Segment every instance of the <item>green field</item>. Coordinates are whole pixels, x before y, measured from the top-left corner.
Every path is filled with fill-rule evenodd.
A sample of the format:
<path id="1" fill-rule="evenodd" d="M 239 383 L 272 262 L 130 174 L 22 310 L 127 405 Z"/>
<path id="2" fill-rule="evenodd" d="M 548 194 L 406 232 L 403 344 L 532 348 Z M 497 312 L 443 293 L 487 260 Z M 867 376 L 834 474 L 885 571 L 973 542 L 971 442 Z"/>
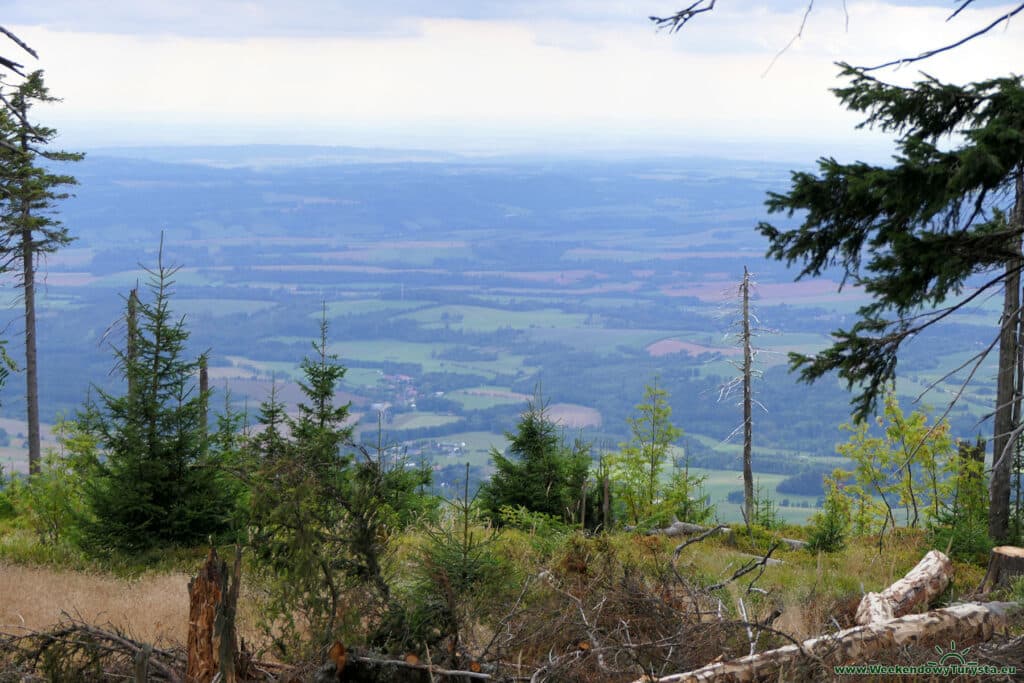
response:
<path id="1" fill-rule="evenodd" d="M 527 311 L 512 311 L 476 306 L 439 306 L 402 315 L 401 317 L 418 321 L 423 328 L 432 329 L 442 328 L 475 332 L 493 332 L 504 328 L 521 329 L 544 328 L 569 328 L 573 329 L 583 327 L 587 318 L 586 314 L 568 314 L 556 309 L 549 308 Z"/>
<path id="2" fill-rule="evenodd" d="M 361 298 L 359 299 L 332 301 L 327 303 L 327 318 L 334 318 L 349 315 L 356 315 L 386 311 L 399 311 L 410 310 L 431 305 L 429 301 L 370 299 Z M 310 312 L 310 316 L 319 319 L 321 312 Z"/>
<path id="3" fill-rule="evenodd" d="M 708 477 L 704 483 L 704 490 L 709 495 L 719 520 L 725 522 L 742 521 L 741 505 L 727 502 L 727 495 L 732 491 L 743 490 L 742 472 L 690 468 L 689 474 Z M 778 505 L 782 499 L 789 499 L 790 503 L 797 502 L 815 505 L 818 497 L 776 493 L 775 488 L 779 482 L 786 478 L 785 475 L 769 474 L 754 474 L 755 487 L 760 486 L 761 494 L 770 497 L 776 504 L 776 511 L 781 518 L 789 523 L 803 524 L 815 512 L 817 508 L 785 507 Z"/>
<path id="4" fill-rule="evenodd" d="M 524 404 L 527 399 L 519 396 L 501 395 L 512 393 L 505 389 L 498 387 L 477 387 L 450 392 L 444 396 L 460 403 L 465 410 L 479 410 L 486 409 L 501 405 L 509 405 Z"/>
<path id="5" fill-rule="evenodd" d="M 490 458 L 490 452 L 493 447 L 500 452 L 504 452 L 508 445 L 507 439 L 502 435 L 486 432 L 460 432 L 444 436 L 443 441 L 464 444 L 463 452 L 456 456 L 447 457 L 435 464 L 446 465 L 456 463 L 469 463 L 474 466 L 486 466 Z"/>
<path id="6" fill-rule="evenodd" d="M 670 330 L 636 329 L 625 330 L 596 327 L 588 327 L 583 329 L 538 328 L 527 330 L 531 340 L 538 342 L 548 342 L 564 344 L 574 349 L 602 354 L 608 354 L 618 351 L 621 346 L 631 350 L 642 351 L 648 345 L 673 334 Z"/>
<path id="7" fill-rule="evenodd" d="M 375 387 L 379 382 L 382 375 L 381 371 L 370 368 L 347 368 L 344 376 L 343 383 L 345 386 L 358 389 Z"/>
<path id="8" fill-rule="evenodd" d="M 396 415 L 392 421 L 386 425 L 387 431 L 394 431 L 425 428 L 457 423 L 463 418 L 455 416 L 426 412 L 414 412 L 412 413 L 404 413 Z"/>
<path id="9" fill-rule="evenodd" d="M 172 301 L 175 313 L 193 316 L 201 315 L 205 316 L 220 317 L 235 314 L 246 314 L 250 315 L 270 309 L 278 305 L 271 301 L 238 299 L 225 299 L 205 298 L 201 299 L 176 298 Z"/>
<path id="10" fill-rule="evenodd" d="M 349 341 L 332 344 L 330 350 L 341 358 L 342 362 L 346 359 L 365 361 L 384 361 L 419 364 L 424 372 L 439 372 L 470 375 L 480 375 L 491 378 L 501 375 L 532 374 L 537 369 L 524 365 L 525 356 L 506 353 L 499 353 L 497 360 L 463 361 L 442 360 L 436 356 L 457 346 L 453 344 L 439 344 L 386 340 L 379 340 L 353 342 Z M 296 338 L 286 337 L 277 339 L 291 343 Z"/>

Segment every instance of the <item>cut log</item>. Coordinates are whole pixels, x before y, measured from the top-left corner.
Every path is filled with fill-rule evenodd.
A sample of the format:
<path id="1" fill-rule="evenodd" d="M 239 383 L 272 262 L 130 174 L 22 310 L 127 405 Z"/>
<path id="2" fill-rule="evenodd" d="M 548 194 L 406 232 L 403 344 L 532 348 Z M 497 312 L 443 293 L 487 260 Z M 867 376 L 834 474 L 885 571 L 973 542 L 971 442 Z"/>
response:
<path id="1" fill-rule="evenodd" d="M 856 623 L 863 624 L 882 622 L 907 614 L 918 606 L 928 604 L 945 590 L 953 576 L 952 563 L 946 555 L 936 550 L 932 550 L 926 554 L 922 560 L 901 579 L 890 586 L 880 593 L 867 593 L 858 607 L 855 618 Z"/>
<path id="2" fill-rule="evenodd" d="M 1024 575 L 1024 548 L 1013 546 L 997 546 L 991 552 L 988 568 L 979 590 L 981 592 L 994 588 L 1009 588 L 1016 577 Z"/>
<path id="3" fill-rule="evenodd" d="M 240 571 L 240 557 L 237 552 L 230 582 L 227 563 L 218 556 L 215 549 L 211 548 L 203 566 L 188 586 L 190 602 L 187 654 L 186 683 L 210 683 L 220 673 L 218 680 L 224 683 L 235 683 L 237 679 L 237 668 L 238 648 L 235 630 L 235 618 L 238 594 L 238 575 Z"/>
<path id="4" fill-rule="evenodd" d="M 717 662 L 695 670 L 656 678 L 644 677 L 633 683 L 733 683 L 772 680 L 792 680 L 797 667 L 808 664 L 806 656 L 818 659 L 831 671 L 830 666 L 868 661 L 884 652 L 894 652 L 903 647 L 930 640 L 941 642 L 955 641 L 960 646 L 988 640 L 995 632 L 1008 626 L 1011 618 L 1021 613 L 1024 605 L 1014 602 L 994 602 L 990 603 L 965 603 L 887 621 L 858 626 L 830 635 L 804 641 L 800 646 L 792 645 L 726 662 Z"/>

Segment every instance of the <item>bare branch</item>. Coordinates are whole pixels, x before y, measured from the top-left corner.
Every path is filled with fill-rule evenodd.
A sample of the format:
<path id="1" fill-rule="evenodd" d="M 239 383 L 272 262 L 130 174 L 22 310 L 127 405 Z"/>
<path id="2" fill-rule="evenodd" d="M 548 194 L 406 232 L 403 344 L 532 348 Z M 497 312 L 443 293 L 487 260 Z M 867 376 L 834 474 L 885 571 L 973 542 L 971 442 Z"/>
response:
<path id="1" fill-rule="evenodd" d="M 989 32 L 1001 24 L 1007 23 L 1015 16 L 1024 10 L 1024 2 L 1002 14 L 985 26 L 950 44 L 923 52 L 914 57 L 904 57 L 869 67 L 859 67 L 866 71 L 870 71 L 899 66 L 928 59 L 934 56 L 957 48 Z M 649 16 L 659 30 L 664 29 L 671 33 L 677 33 L 691 20 L 700 14 L 711 11 L 715 8 L 715 0 L 697 0 L 696 2 L 670 16 L 665 17 Z M 779 57 L 789 49 L 801 35 L 813 6 L 813 0 L 809 0 L 797 34 L 773 58 L 762 76 L 767 74 Z M 965 0 L 946 18 L 947 22 L 955 18 L 975 2 L 973 0 Z M 849 15 L 846 0 L 842 1 L 846 31 L 849 27 Z"/>
<path id="2" fill-rule="evenodd" d="M 882 69 L 894 66 L 900 66 L 928 59 L 934 56 L 957 48 L 987 33 L 1004 22 L 1008 23 L 1010 19 L 1024 10 L 1024 2 L 1013 9 L 1000 16 L 982 28 L 950 44 L 934 49 L 923 52 L 914 57 L 893 60 L 870 67 L 862 67 L 864 71 L 870 71 Z M 951 18 L 955 16 L 974 0 L 968 0 L 949 17 Z"/>
<path id="3" fill-rule="evenodd" d="M 713 591 L 724 587 L 730 583 L 742 577 L 760 567 L 762 574 L 772 554 L 782 544 L 777 540 L 764 556 L 751 561 L 747 563 L 739 569 L 729 578 L 724 581 L 711 585 L 706 588 L 707 591 Z"/>
<path id="4" fill-rule="evenodd" d="M 14 42 L 25 51 L 32 56 L 37 59 L 39 58 L 37 52 L 19 38 L 13 33 L 4 27 L 0 25 L 0 33 L 2 33 Z"/>
<path id="5" fill-rule="evenodd" d="M 659 30 L 665 29 L 670 33 L 676 33 L 688 22 L 696 16 L 702 13 L 708 12 L 714 9 L 717 0 L 697 0 L 696 2 L 668 17 L 664 17 L 650 16 L 649 19 L 653 22 Z"/>
<path id="6" fill-rule="evenodd" d="M 951 20 L 961 13 L 965 9 L 972 4 L 973 4 L 974 0 L 965 0 L 946 20 L 947 22 Z"/>
<path id="7" fill-rule="evenodd" d="M 799 27 L 796 33 L 784 47 L 778 51 L 762 74 L 762 78 L 766 76 L 779 58 L 791 48 L 797 40 L 801 38 L 809 16 L 813 8 L 814 0 L 809 0 L 808 4 L 805 10 Z M 847 20 L 848 23 L 848 15 Z"/>

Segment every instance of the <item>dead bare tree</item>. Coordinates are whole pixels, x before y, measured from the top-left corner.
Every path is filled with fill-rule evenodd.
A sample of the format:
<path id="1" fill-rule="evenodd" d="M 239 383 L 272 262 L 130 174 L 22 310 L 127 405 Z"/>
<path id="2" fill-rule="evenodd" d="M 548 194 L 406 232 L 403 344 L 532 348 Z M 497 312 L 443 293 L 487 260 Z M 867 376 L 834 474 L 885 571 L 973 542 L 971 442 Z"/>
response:
<path id="1" fill-rule="evenodd" d="M 752 408 L 755 402 L 763 410 L 767 409 L 753 398 L 752 381 L 762 373 L 754 367 L 754 361 L 761 350 L 754 347 L 752 342 L 754 337 L 762 333 L 771 331 L 762 327 L 756 315 L 752 312 L 750 304 L 751 288 L 755 284 L 747 267 L 744 266 L 743 276 L 737 288 L 737 296 L 739 300 L 739 317 L 730 323 L 742 352 L 742 361 L 728 361 L 739 371 L 739 375 L 728 381 L 720 387 L 719 402 L 729 398 L 740 388 L 743 395 L 740 402 L 743 412 L 743 422 L 726 438 L 727 442 L 742 430 L 743 436 L 743 465 L 744 499 L 743 515 L 748 528 L 753 521 L 754 509 L 754 490 L 752 470 L 752 451 L 753 425 Z"/>

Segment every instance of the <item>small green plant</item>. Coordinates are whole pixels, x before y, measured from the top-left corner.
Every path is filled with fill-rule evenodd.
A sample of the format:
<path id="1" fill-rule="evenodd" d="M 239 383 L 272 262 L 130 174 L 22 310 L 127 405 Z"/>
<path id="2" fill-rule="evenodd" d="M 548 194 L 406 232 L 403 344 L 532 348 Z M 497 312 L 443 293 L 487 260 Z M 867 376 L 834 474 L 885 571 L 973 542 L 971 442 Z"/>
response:
<path id="1" fill-rule="evenodd" d="M 985 443 L 979 439 L 975 444 L 959 443 L 957 455 L 948 460 L 944 468 L 945 479 L 942 486 L 943 494 L 937 505 L 938 511 L 928 523 L 928 538 L 934 547 L 945 550 L 951 557 L 965 561 L 983 563 L 994 545 L 988 533 L 988 494 L 984 474 Z"/>
<path id="2" fill-rule="evenodd" d="M 437 523 L 429 524 L 423 529 L 424 539 L 419 554 L 414 587 L 410 593 L 403 639 L 393 623 L 386 623 L 388 639 L 400 639 L 405 647 L 417 649 L 424 643 L 436 652 L 447 652 L 455 656 L 464 650 L 467 629 L 480 611 L 477 606 L 480 600 L 495 592 L 496 585 L 509 578 L 494 550 L 500 531 L 495 527 L 483 527 L 480 510 L 468 493 L 469 467 L 467 463 L 466 482 L 462 497 L 447 502 L 448 508 Z M 524 525 L 561 525 L 553 517 L 519 508 L 506 507 L 503 511 L 514 523 Z"/>
<path id="3" fill-rule="evenodd" d="M 528 534 L 529 542 L 534 551 L 545 557 L 550 556 L 560 545 L 570 531 L 570 527 L 560 519 L 550 515 L 531 511 L 521 506 L 503 506 L 500 511 L 500 519 L 503 526 L 520 530 Z"/>
<path id="4" fill-rule="evenodd" d="M 777 507 L 773 499 L 768 495 L 763 492 L 759 480 L 755 486 L 753 503 L 752 507 L 753 511 L 753 519 L 749 520 L 752 524 L 768 530 L 777 529 L 783 525 L 783 521 L 778 512 Z"/>
<path id="5" fill-rule="evenodd" d="M 837 552 L 845 547 L 851 523 L 851 499 L 840 490 L 836 478 L 825 478 L 828 489 L 822 511 L 815 513 L 811 520 L 807 549 L 813 552 Z"/>
<path id="6" fill-rule="evenodd" d="M 689 473 L 688 456 L 684 462 L 684 467 L 674 472 L 666 490 L 662 507 L 665 511 L 667 517 L 673 517 L 680 521 L 695 524 L 707 524 L 715 518 L 715 507 L 710 500 L 710 495 L 705 492 L 704 486 L 707 476 Z"/>
<path id="7" fill-rule="evenodd" d="M 622 503 L 630 524 L 636 526 L 644 526 L 661 522 L 669 513 L 664 504 L 668 496 L 661 483 L 661 474 L 663 467 L 671 452 L 672 443 L 682 435 L 683 431 L 671 423 L 672 409 L 668 402 L 669 394 L 665 389 L 659 388 L 656 381 L 645 387 L 644 402 L 636 406 L 636 415 L 627 419 L 632 437 L 628 442 L 620 444 L 620 452 L 611 457 L 611 467 L 617 497 Z"/>
<path id="8" fill-rule="evenodd" d="M 1024 603 L 1024 576 L 1017 576 L 1012 581 L 1009 587 L 1007 599 L 1018 602 Z"/>
<path id="9" fill-rule="evenodd" d="M 906 417 L 891 389 L 885 397 L 884 414 L 876 417 L 876 426 L 883 431 L 883 436 L 871 436 L 868 421 L 843 425 L 839 428 L 851 433 L 848 442 L 837 446 L 839 454 L 850 458 L 854 466 L 852 473 L 857 487 L 847 486 L 846 493 L 856 498 L 851 512 L 854 528 L 858 534 L 867 533 L 870 526 L 879 533 L 879 542 L 901 522 L 906 526 L 915 528 L 935 522 L 941 514 L 942 501 L 949 497 L 948 477 L 953 445 L 949 434 L 950 428 L 945 419 L 929 426 L 927 414 L 919 410 Z M 902 520 L 897 520 L 897 508 L 903 506 Z"/>
<path id="10" fill-rule="evenodd" d="M 12 501 L 10 498 L 10 484 L 4 474 L 2 465 L 0 465 L 0 520 L 9 518 L 15 516 L 16 512 Z"/>
<path id="11" fill-rule="evenodd" d="M 81 542 L 80 532 L 87 513 L 81 477 L 78 470 L 82 462 L 96 458 L 96 441 L 74 422 L 61 420 L 57 426 L 58 450 L 49 452 L 45 455 L 39 472 L 27 479 L 14 481 L 9 485 L 11 503 L 17 516 L 24 520 L 35 534 L 39 543 L 50 546 L 66 545 L 76 546 Z"/>

